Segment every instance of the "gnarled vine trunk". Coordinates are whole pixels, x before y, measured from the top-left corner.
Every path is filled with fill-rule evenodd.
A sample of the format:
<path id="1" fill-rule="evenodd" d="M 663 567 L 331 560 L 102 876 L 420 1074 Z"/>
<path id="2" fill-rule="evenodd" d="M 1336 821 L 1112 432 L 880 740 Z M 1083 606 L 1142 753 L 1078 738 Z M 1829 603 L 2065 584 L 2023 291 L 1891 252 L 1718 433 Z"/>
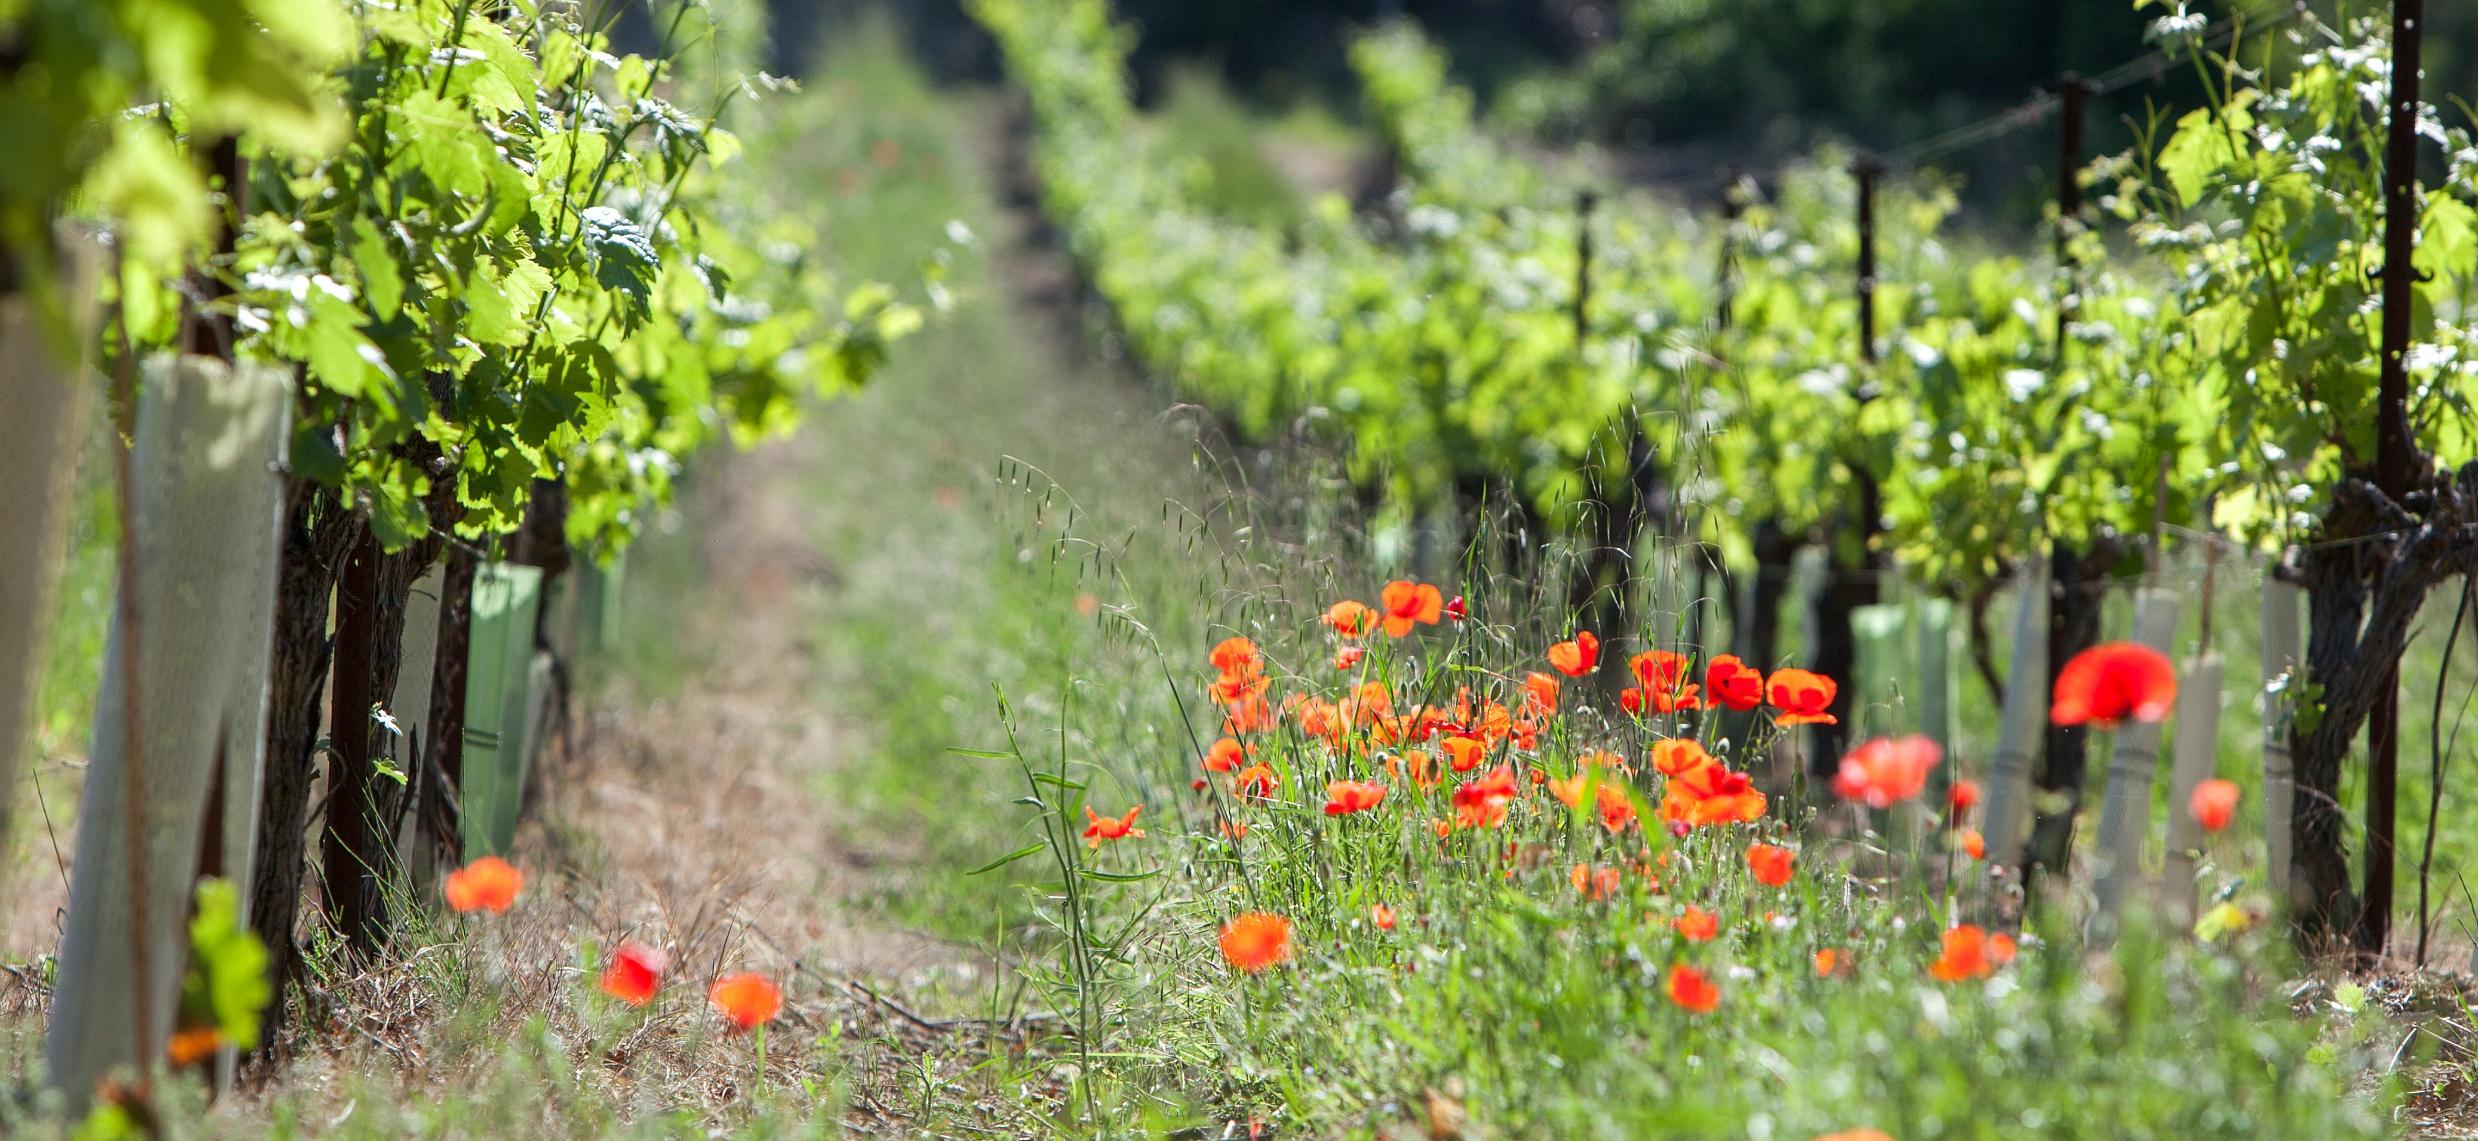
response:
<path id="1" fill-rule="evenodd" d="M 2397 664 L 2426 595 L 2437 585 L 2478 563 L 2478 460 L 2464 465 L 2451 480 L 2430 480 L 2427 488 L 2397 503 L 2366 479 L 2346 479 L 2337 487 L 2321 533 L 2300 555 L 2310 619 L 2306 660 L 2307 680 L 2320 708 L 2302 710 L 2291 729 L 2296 789 L 2291 812 L 2296 934 L 2308 950 L 2329 950 L 2349 938 L 2360 956 L 2380 955 L 2387 918 L 2370 915 L 2376 900 L 2362 900 L 2351 886 L 2340 793 L 2342 768 L 2357 735 L 2395 686 Z"/>
<path id="2" fill-rule="evenodd" d="M 362 530 L 362 518 L 346 509 L 336 491 L 296 478 L 290 488 L 278 577 L 269 689 L 269 715 L 251 910 L 252 928 L 269 949 L 276 1000 L 268 1011 L 270 1041 L 285 1015 L 284 990 L 298 971 L 295 931 L 305 869 L 310 798 L 318 771 L 316 750 L 329 662 L 328 620 L 332 590 L 343 555 Z"/>

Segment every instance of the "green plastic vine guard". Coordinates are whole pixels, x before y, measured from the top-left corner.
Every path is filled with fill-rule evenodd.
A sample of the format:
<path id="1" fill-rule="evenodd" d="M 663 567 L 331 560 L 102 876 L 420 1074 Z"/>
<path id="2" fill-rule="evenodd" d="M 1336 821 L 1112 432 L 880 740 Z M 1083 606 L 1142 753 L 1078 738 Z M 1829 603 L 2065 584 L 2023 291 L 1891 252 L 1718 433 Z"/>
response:
<path id="1" fill-rule="evenodd" d="M 541 600 L 542 578 L 540 568 L 492 562 L 481 567 L 475 579 L 467 683 L 467 713 L 460 807 L 464 845 L 469 856 L 505 853 L 513 841 L 530 750 L 529 736 L 536 626 Z"/>
<path id="2" fill-rule="evenodd" d="M 1859 646 L 1855 679 L 1836 679 L 1856 695 L 1854 737 L 1920 733 L 1951 749 L 1951 676 L 1953 608 L 1950 602 L 1914 594 L 1905 601 L 1860 607 L 1852 615 Z"/>

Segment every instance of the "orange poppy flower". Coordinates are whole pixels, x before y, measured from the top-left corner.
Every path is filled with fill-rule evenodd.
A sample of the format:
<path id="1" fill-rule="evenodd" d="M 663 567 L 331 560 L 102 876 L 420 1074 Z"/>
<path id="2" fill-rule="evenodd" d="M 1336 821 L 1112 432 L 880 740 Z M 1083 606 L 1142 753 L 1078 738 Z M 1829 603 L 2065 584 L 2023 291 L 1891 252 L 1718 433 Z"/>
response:
<path id="1" fill-rule="evenodd" d="M 2016 956 L 2018 948 L 2015 940 L 2012 936 L 2000 932 L 1990 934 L 1987 941 L 1987 950 L 1989 959 L 1999 966 L 2011 963 Z"/>
<path id="2" fill-rule="evenodd" d="M 2240 789 L 2233 781 L 2213 777 L 2197 784 L 2190 795 L 2188 809 L 2194 820 L 2207 832 L 2217 833 L 2226 828 L 2233 818 L 2240 796 Z"/>
<path id="3" fill-rule="evenodd" d="M 1960 841 L 1961 850 L 1973 861 L 1984 860 L 1986 854 L 1984 837 L 1976 828 L 1962 830 Z"/>
<path id="4" fill-rule="evenodd" d="M 1104 842 L 1133 838 L 1143 838 L 1147 833 L 1133 825 L 1142 808 L 1141 804 L 1134 806 L 1118 817 L 1102 817 L 1087 804 L 1085 808 L 1089 823 L 1082 834 L 1091 849 L 1098 849 Z"/>
<path id="5" fill-rule="evenodd" d="M 1613 783 L 1603 783 L 1596 795 L 1596 807 L 1600 823 L 1605 830 L 1613 834 L 1619 833 L 1635 825 L 1638 818 L 1638 812 L 1632 799 Z"/>
<path id="6" fill-rule="evenodd" d="M 1209 664 L 1222 674 L 1246 677 L 1261 671 L 1262 659 L 1258 648 L 1252 640 L 1245 637 L 1230 637 L 1216 644 L 1209 653 Z"/>
<path id="7" fill-rule="evenodd" d="M 1716 917 L 1698 906 L 1690 905 L 1683 914 L 1672 921 L 1672 925 L 1683 938 L 1690 942 L 1705 942 L 1717 937 L 1719 925 Z"/>
<path id="8" fill-rule="evenodd" d="M 1401 753 L 1389 756 L 1386 761 L 1387 770 L 1398 778 L 1408 779 L 1415 786 L 1424 790 L 1435 787 L 1443 777 L 1436 771 L 1430 754 L 1420 750 L 1407 750 Z"/>
<path id="9" fill-rule="evenodd" d="M 1828 711 L 1837 694 L 1837 684 L 1833 679 L 1804 669 L 1784 668 L 1773 672 L 1769 682 L 1769 701 L 1782 712 L 1774 718 L 1777 725 L 1786 726 L 1802 724 L 1837 724 L 1837 718 Z"/>
<path id="10" fill-rule="evenodd" d="M 1375 628 L 1379 618 L 1378 612 L 1360 602 L 1346 599 L 1335 603 L 1325 612 L 1324 621 L 1334 630 L 1345 638 L 1357 638 L 1365 635 Z"/>
<path id="11" fill-rule="evenodd" d="M 195 1026 L 176 1030 L 167 1040 L 165 1053 L 167 1062 L 173 1067 L 182 1068 L 200 1065 L 213 1058 L 225 1043 L 225 1037 L 218 1028 L 211 1026 Z"/>
<path id="12" fill-rule="evenodd" d="M 1371 921 L 1379 931 L 1393 931 L 1397 925 L 1397 915 L 1394 909 L 1382 903 L 1378 903 L 1371 906 Z"/>
<path id="13" fill-rule="evenodd" d="M 1458 825 L 1470 828 L 1495 827 L 1503 822 L 1507 814 L 1507 804 L 1517 796 L 1517 789 L 1510 765 L 1501 764 L 1485 776 L 1468 781 L 1456 788 L 1452 797 Z"/>
<path id="14" fill-rule="evenodd" d="M 1590 781 L 1590 773 L 1584 769 L 1564 778 L 1550 778 L 1545 781 L 1547 788 L 1554 797 L 1571 809 L 1580 807 L 1584 788 Z M 1533 772 L 1536 783 L 1545 775 L 1535 768 Z"/>
<path id="15" fill-rule="evenodd" d="M 774 1019 L 782 1009 L 782 995 L 778 986 L 765 976 L 754 973 L 739 973 L 719 978 L 709 990 L 709 1003 L 732 1024 L 735 1032 L 745 1032 Z"/>
<path id="16" fill-rule="evenodd" d="M 1378 783 L 1335 779 L 1327 784 L 1328 800 L 1323 809 L 1327 816 L 1339 816 L 1372 810 L 1382 803 L 1387 793 L 1386 787 Z"/>
<path id="17" fill-rule="evenodd" d="M 1717 1008 L 1721 999 L 1720 991 L 1702 972 L 1690 966 L 1679 964 L 1672 967 L 1667 980 L 1667 995 L 1674 1004 L 1692 1013 L 1700 1014 L 1708 1013 Z"/>
<path id="18" fill-rule="evenodd" d="M 1601 901 L 1608 898 L 1617 891 L 1622 882 L 1622 871 L 1616 867 L 1602 867 L 1578 863 L 1571 868 L 1570 879 L 1576 891 L 1589 901 Z"/>
<path id="19" fill-rule="evenodd" d="M 1220 927 L 1219 946 L 1229 965 L 1245 973 L 1257 973 L 1286 961 L 1290 956 L 1291 923 L 1285 916 L 1265 912 L 1248 912 L 1236 917 Z"/>
<path id="20" fill-rule="evenodd" d="M 1448 759 L 1450 769 L 1457 773 L 1467 772 L 1479 766 L 1485 758 L 1488 747 L 1486 742 L 1472 736 L 1458 736 L 1445 737 L 1439 744 Z"/>
<path id="21" fill-rule="evenodd" d="M 1713 762 L 1681 773 L 1669 779 L 1660 811 L 1662 818 L 1676 825 L 1695 827 L 1752 822 L 1762 816 L 1768 804 L 1764 793 L 1754 788 L 1750 777 Z"/>
<path id="22" fill-rule="evenodd" d="M 1219 829 L 1222 835 L 1231 840 L 1243 839 L 1249 830 L 1249 824 L 1243 821 L 1236 821 L 1224 820 L 1219 823 Z"/>
<path id="23" fill-rule="evenodd" d="M 1817 1136 L 1813 1141 L 1896 1141 L 1891 1135 L 1881 1130 L 1872 1128 L 1860 1128 Z"/>
<path id="24" fill-rule="evenodd" d="M 494 913 L 504 913 L 509 910 L 522 890 L 525 878 L 522 872 L 502 858 L 494 855 L 480 857 L 446 876 L 441 887 L 448 906 L 458 912 L 488 911 Z"/>
<path id="25" fill-rule="evenodd" d="M 1431 829 L 1436 838 L 1442 841 L 1450 835 L 1453 825 L 1443 819 L 1433 818 L 1430 822 Z"/>
<path id="26" fill-rule="evenodd" d="M 1737 655 L 1718 655 L 1711 660 L 1705 672 L 1704 689 L 1714 704 L 1741 712 L 1754 709 L 1763 702 L 1763 674 L 1749 667 Z"/>
<path id="27" fill-rule="evenodd" d="M 2060 669 L 2054 688 L 2050 720 L 2057 725 L 2095 724 L 2111 729 L 2127 718 L 2144 722 L 2158 722 L 2167 716 L 2178 690 L 2174 668 L 2166 656 L 2148 646 L 2127 642 L 2098 645 L 2077 654 Z"/>
<path id="28" fill-rule="evenodd" d="M 1527 674 L 1522 683 L 1526 708 L 1541 713 L 1554 713 L 1558 706 L 1560 686 L 1556 678 L 1548 674 L 1534 671 Z"/>
<path id="29" fill-rule="evenodd" d="M 1554 643 L 1547 652 L 1547 660 L 1554 669 L 1568 676 L 1579 677 L 1589 673 L 1597 666 L 1600 647 L 1599 638 L 1590 630 L 1580 630 L 1572 640 Z"/>
<path id="30" fill-rule="evenodd" d="M 1363 646 L 1354 644 L 1344 646 L 1338 649 L 1333 660 L 1334 668 L 1338 671 L 1347 672 L 1357 667 L 1365 657 L 1366 651 Z"/>
<path id="31" fill-rule="evenodd" d="M 1756 880 L 1767 887 L 1779 887 L 1788 883 L 1793 874 L 1794 854 L 1790 849 L 1763 843 L 1753 843 L 1747 849 L 1746 860 Z"/>
<path id="32" fill-rule="evenodd" d="M 652 1000 L 658 990 L 661 976 L 667 965 L 667 958 L 661 950 L 637 942 L 624 942 L 618 947 L 599 980 L 599 989 L 606 995 L 633 1006 L 644 1006 Z"/>
<path id="33" fill-rule="evenodd" d="M 1956 780 L 1951 786 L 1948 793 L 1948 802 L 1953 813 L 1957 816 L 1969 812 L 1980 801 L 1981 789 L 1977 782 L 1966 778 Z"/>
<path id="34" fill-rule="evenodd" d="M 1837 949 L 1825 948 L 1815 952 L 1813 959 L 1813 966 L 1816 977 L 1823 978 L 1831 977 L 1838 973 L 1844 965 L 1841 953 Z"/>
<path id="35" fill-rule="evenodd" d="M 1281 784 L 1280 778 L 1269 765 L 1259 762 L 1242 769 L 1235 775 L 1233 783 L 1234 793 L 1243 797 L 1269 800 L 1275 795 Z"/>
<path id="36" fill-rule="evenodd" d="M 1982 928 L 1972 924 L 1961 924 L 1944 931 L 1941 937 L 1941 955 L 1930 967 L 1930 975 L 1939 981 L 1952 982 L 1973 978 L 1985 978 L 1993 973 L 1997 964 L 1990 956 L 1988 935 Z"/>
<path id="37" fill-rule="evenodd" d="M 1442 596 L 1437 587 L 1428 584 L 1397 580 L 1389 583 L 1381 590 L 1380 601 L 1383 628 L 1389 637 L 1401 637 L 1410 633 L 1416 625 L 1435 624 L 1442 614 Z"/>
<path id="38" fill-rule="evenodd" d="M 1942 749 L 1933 739 L 1916 734 L 1895 738 L 1873 738 L 1844 756 L 1832 784 L 1835 794 L 1845 800 L 1859 801 L 1879 810 L 1916 796 L 1924 790 L 1928 774 L 1942 761 Z"/>
<path id="39" fill-rule="evenodd" d="M 1216 703 L 1227 707 L 1251 698 L 1261 698 L 1267 691 L 1270 685 L 1270 679 L 1261 674 L 1226 673 L 1218 675 L 1210 687 L 1210 695 Z"/>
<path id="40" fill-rule="evenodd" d="M 1656 741 L 1650 749 L 1654 767 L 1661 775 L 1674 777 L 1694 769 L 1717 763 L 1698 741 L 1692 738 L 1669 738 Z"/>
<path id="41" fill-rule="evenodd" d="M 1225 737 L 1216 741 L 1202 759 L 1202 767 L 1209 772 L 1233 772 L 1240 768 L 1252 753 L 1252 749 L 1231 738 Z"/>
<path id="42" fill-rule="evenodd" d="M 1273 710 L 1261 695 L 1252 695 L 1227 707 L 1223 731 L 1232 736 L 1242 736 L 1270 729 L 1274 723 Z"/>
<path id="43" fill-rule="evenodd" d="M 1343 712 L 1336 703 L 1317 698 L 1305 698 L 1291 708 L 1303 735 L 1323 740 L 1331 749 L 1339 746 L 1347 721 Z"/>

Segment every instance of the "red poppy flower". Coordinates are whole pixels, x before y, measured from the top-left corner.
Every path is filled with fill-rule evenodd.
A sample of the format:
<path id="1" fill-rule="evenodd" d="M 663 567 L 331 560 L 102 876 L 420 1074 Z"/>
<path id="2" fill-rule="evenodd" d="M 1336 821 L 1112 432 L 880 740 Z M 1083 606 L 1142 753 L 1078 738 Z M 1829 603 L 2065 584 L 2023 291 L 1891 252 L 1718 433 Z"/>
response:
<path id="1" fill-rule="evenodd" d="M 1328 801 L 1323 807 L 1327 816 L 1339 816 L 1372 810 L 1382 803 L 1387 793 L 1385 786 L 1374 782 L 1338 780 L 1327 783 Z"/>
<path id="2" fill-rule="evenodd" d="M 2174 669 L 2165 654 L 2137 643 L 2121 642 L 2098 645 L 2075 655 L 2060 671 L 2054 687 L 2051 722 L 2066 726 L 2092 723 L 2111 729 L 2128 718 L 2144 722 L 2158 722 L 2168 715 L 2178 689 Z"/>
<path id="3" fill-rule="evenodd" d="M 1210 772 L 1233 772 L 1240 768 L 1252 751 L 1233 738 L 1224 737 L 1218 740 L 1211 746 L 1201 762 L 1204 769 Z"/>
<path id="4" fill-rule="evenodd" d="M 1240 770 L 1233 779 L 1234 792 L 1243 797 L 1257 799 L 1271 799 L 1281 786 L 1280 778 L 1269 765 L 1259 762 Z"/>
<path id="5" fill-rule="evenodd" d="M 1717 937 L 1719 925 L 1716 917 L 1698 906 L 1690 905 L 1684 913 L 1672 921 L 1672 925 L 1683 938 L 1690 942 L 1705 942 Z"/>
<path id="6" fill-rule="evenodd" d="M 1458 623 L 1466 619 L 1467 615 L 1467 609 L 1465 598 L 1461 595 L 1456 595 L 1444 605 L 1442 612 L 1445 618 Z"/>
<path id="7" fill-rule="evenodd" d="M 1712 659 L 1705 672 L 1704 688 L 1709 699 L 1717 705 L 1741 712 L 1754 709 L 1763 702 L 1763 674 L 1749 667 L 1736 655 L 1720 655 Z"/>
<path id="8" fill-rule="evenodd" d="M 1720 991 L 1702 972 L 1690 966 L 1674 965 L 1667 978 L 1667 995 L 1673 1003 L 1689 1012 L 1699 1014 L 1708 1013 L 1717 1008 L 1721 999 Z"/>
<path id="9" fill-rule="evenodd" d="M 1788 883 L 1793 874 L 1794 854 L 1790 849 L 1762 843 L 1753 843 L 1747 849 L 1746 860 L 1756 880 L 1767 887 L 1779 887 Z"/>
<path id="10" fill-rule="evenodd" d="M 1147 833 L 1133 825 L 1142 808 L 1141 804 L 1134 806 L 1118 817 L 1104 817 L 1097 814 L 1088 804 L 1085 809 L 1089 823 L 1083 834 L 1090 848 L 1097 849 L 1105 842 L 1133 838 L 1143 838 Z"/>
<path id="11" fill-rule="evenodd" d="M 1786 726 L 1802 724 L 1837 724 L 1837 718 L 1828 711 L 1837 694 L 1837 684 L 1833 679 L 1804 669 L 1784 668 L 1772 673 L 1769 684 L 1769 701 L 1782 712 L 1774 718 L 1777 725 Z"/>
<path id="12" fill-rule="evenodd" d="M 1910 735 L 1897 738 L 1874 738 L 1862 744 L 1844 757 L 1832 784 L 1835 794 L 1843 799 L 1861 801 L 1873 808 L 1882 809 L 1916 796 L 1924 790 L 1928 775 L 1942 759 L 1941 747 L 1924 735 Z"/>
<path id="13" fill-rule="evenodd" d="M 1250 912 L 1238 916 L 1223 925 L 1219 932 L 1219 944 L 1226 961 L 1235 968 L 1246 973 L 1257 973 L 1279 964 L 1290 957 L 1291 923 L 1285 916 L 1264 912 Z"/>
<path id="14" fill-rule="evenodd" d="M 2217 833 L 2226 828 L 2233 818 L 2240 796 L 2240 789 L 2233 781 L 2213 777 L 2197 784 L 2190 795 L 2188 807 L 2193 819 L 2208 832 Z"/>
<path id="15" fill-rule="evenodd" d="M 484 910 L 494 913 L 504 913 L 510 909 L 523 888 L 524 874 L 499 856 L 483 856 L 448 874 L 441 885 L 448 906 L 459 913 Z"/>
<path id="16" fill-rule="evenodd" d="M 782 995 L 778 986 L 765 976 L 754 973 L 739 973 L 719 978 L 709 990 L 709 1003 L 730 1022 L 736 1032 L 746 1032 L 777 1017 L 782 1007 Z"/>
<path id="17" fill-rule="evenodd" d="M 1981 789 L 1977 782 L 1969 779 L 1958 779 L 1951 785 L 1948 795 L 1949 806 L 1956 816 L 1967 813 L 1980 801 Z"/>
<path id="18" fill-rule="evenodd" d="M 1394 909 L 1382 903 L 1378 903 L 1371 906 L 1371 921 L 1379 931 L 1393 931 L 1397 925 L 1397 915 Z"/>
<path id="19" fill-rule="evenodd" d="M 1572 677 L 1581 677 L 1596 668 L 1599 658 L 1600 643 L 1596 635 L 1588 630 L 1581 630 L 1571 640 L 1556 643 L 1549 647 L 1547 657 L 1549 664 L 1559 672 Z"/>
<path id="20" fill-rule="evenodd" d="M 1666 650 L 1654 649 L 1635 654 L 1629 661 L 1629 668 L 1641 687 L 1650 690 L 1674 690 L 1684 680 L 1691 660 L 1685 655 Z"/>
<path id="21" fill-rule="evenodd" d="M 652 1000 L 658 989 L 661 975 L 667 967 L 667 958 L 660 949 L 634 942 L 623 942 L 600 977 L 599 988 L 604 994 L 633 1006 L 643 1006 Z"/>
<path id="22" fill-rule="evenodd" d="M 1444 738 L 1440 743 L 1440 747 L 1447 756 L 1450 768 L 1457 773 L 1468 772 L 1482 764 L 1488 749 L 1487 743 L 1477 738 L 1457 735 Z"/>
<path id="23" fill-rule="evenodd" d="M 1941 937 L 1941 955 L 1930 966 L 1930 975 L 1939 981 L 1954 982 L 1972 978 L 1985 978 L 1993 973 L 1997 964 L 1990 956 L 1988 935 L 1982 928 L 1971 924 L 1962 924 L 1944 931 Z"/>
<path id="24" fill-rule="evenodd" d="M 1398 580 L 1387 584 L 1381 591 L 1380 602 L 1383 629 L 1391 637 L 1401 637 L 1409 634 L 1416 625 L 1437 623 L 1442 611 L 1442 599 L 1438 588 L 1432 585 Z"/>
<path id="25" fill-rule="evenodd" d="M 1458 826 L 1470 828 L 1495 827 L 1503 822 L 1507 814 L 1507 804 L 1517 796 L 1517 789 L 1510 765 L 1501 764 L 1485 776 L 1467 782 L 1457 787 L 1452 796 Z"/>
<path id="26" fill-rule="evenodd" d="M 1344 646 L 1338 649 L 1333 660 L 1336 671 L 1347 672 L 1357 667 L 1364 658 L 1366 651 L 1364 647 L 1355 644 Z"/>
<path id="27" fill-rule="evenodd" d="M 1554 713 L 1558 706 L 1560 686 L 1556 678 L 1542 672 L 1529 672 L 1522 682 L 1526 707 L 1540 713 Z"/>
<path id="28" fill-rule="evenodd" d="M 1378 612 L 1358 601 L 1348 599 L 1334 603 L 1325 613 L 1324 622 L 1345 638 L 1355 638 L 1363 636 L 1374 629 L 1379 619 Z"/>

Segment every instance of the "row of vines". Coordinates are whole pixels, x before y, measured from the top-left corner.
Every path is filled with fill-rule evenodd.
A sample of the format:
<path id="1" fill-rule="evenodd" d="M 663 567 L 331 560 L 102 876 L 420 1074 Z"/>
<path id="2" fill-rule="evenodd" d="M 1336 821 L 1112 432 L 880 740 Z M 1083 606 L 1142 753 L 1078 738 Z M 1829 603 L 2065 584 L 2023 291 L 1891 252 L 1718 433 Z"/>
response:
<path id="1" fill-rule="evenodd" d="M 784 87 L 741 66 L 760 46 L 762 8 L 658 3 L 651 54 L 617 54 L 591 6 L 540 0 L 28 0 L 0 13 L 0 113 L 13 159 L 0 174 L 8 410 L 9 562 L 1 575 L 0 778 L 18 771 L 67 484 L 88 408 L 108 418 L 122 517 L 118 598 L 86 785 L 47 1056 L 51 1082 L 78 1099 L 114 1070 L 164 1056 L 202 1065 L 263 1040 L 260 1017 L 300 973 L 301 901 L 318 898 L 337 944 L 362 962 L 385 955 L 407 887 L 468 855 L 459 794 L 505 773 L 466 773 L 468 666 L 498 649 L 473 643 L 520 562 L 531 585 L 624 548 L 700 448 L 787 431 L 804 397 L 858 385 L 921 314 L 886 285 L 837 286 L 799 222 L 731 169 L 743 143 L 719 124 Z M 522 671 L 538 636 L 530 620 L 514 631 Z"/>
<path id="2" fill-rule="evenodd" d="M 1858 650 L 1852 618 L 1898 579 L 1971 613 L 1980 676 L 2005 690 L 1984 613 L 2009 583 L 2035 584 L 2043 657 L 2013 659 L 2046 685 L 2065 661 L 2099 641 L 2108 593 L 2168 573 L 2167 528 L 2307 599 L 2308 643 L 2268 689 L 2291 713 L 2269 747 L 2295 763 L 2284 838 L 2292 915 L 2308 945 L 2382 953 L 2390 934 L 2399 658 L 2425 598 L 2478 564 L 2478 142 L 2417 97 L 2415 0 L 2404 32 L 2370 13 L 2322 18 L 2301 8 L 2277 30 L 2229 35 L 2187 5 L 2145 2 L 2167 64 L 2192 69 L 2211 96 L 2203 107 L 2151 114 L 2133 151 L 2070 164 L 2048 258 L 1992 253 L 1953 229 L 1951 188 L 1933 177 L 1837 155 L 1731 186 L 1719 218 L 1645 191 L 1612 192 L 1480 133 L 1440 54 L 1406 24 L 1369 32 L 1352 49 L 1368 107 L 1401 177 L 1393 195 L 1365 210 L 1333 198 L 1287 233 L 1215 217 L 1196 191 L 1211 172 L 1145 154 L 1122 63 L 1130 42 L 1102 0 L 976 0 L 1028 102 L 1034 159 L 1048 211 L 1138 358 L 1252 440 L 1305 436 L 1338 449 L 1374 504 L 1514 504 L 1528 537 L 1571 549 L 1571 595 L 1585 624 L 1639 635 L 1651 626 L 1626 568 L 1656 550 L 1683 551 L 1741 600 L 1732 644 L 1770 665 L 1794 555 L 1818 547 L 1828 568 L 1809 630 L 1813 669 L 1848 678 Z M 2089 768 L 2085 730 L 2055 726 L 2017 747 L 2035 787 L 1998 855 L 2024 877 L 2065 871 Z M 2341 778 L 2362 729 L 2369 732 L 2363 890 L 2352 887 Z M 1842 737 L 1827 728 L 1806 754 L 1815 772 L 1833 771 Z"/>

